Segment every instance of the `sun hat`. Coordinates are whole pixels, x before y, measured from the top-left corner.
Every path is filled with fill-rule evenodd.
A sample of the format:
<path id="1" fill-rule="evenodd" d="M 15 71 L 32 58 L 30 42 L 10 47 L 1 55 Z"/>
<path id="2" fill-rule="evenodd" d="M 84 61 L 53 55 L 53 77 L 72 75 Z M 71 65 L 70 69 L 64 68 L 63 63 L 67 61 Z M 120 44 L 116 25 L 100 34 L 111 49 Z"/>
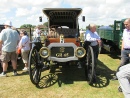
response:
<path id="1" fill-rule="evenodd" d="M 5 22 L 4 25 L 12 26 L 12 22 L 8 20 L 8 21 Z"/>

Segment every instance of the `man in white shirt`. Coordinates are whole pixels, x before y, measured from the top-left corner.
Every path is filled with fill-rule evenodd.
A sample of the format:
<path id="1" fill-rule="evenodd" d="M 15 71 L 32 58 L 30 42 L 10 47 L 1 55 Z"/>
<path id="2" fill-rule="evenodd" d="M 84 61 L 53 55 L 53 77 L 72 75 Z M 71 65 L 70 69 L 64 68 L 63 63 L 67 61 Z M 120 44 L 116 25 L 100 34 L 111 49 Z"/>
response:
<path id="1" fill-rule="evenodd" d="M 41 41 L 40 37 L 41 35 L 41 31 L 39 26 L 37 26 L 34 31 L 33 34 L 33 38 L 35 39 L 32 39 L 36 42 L 40 42 Z"/>
<path id="2" fill-rule="evenodd" d="M 101 44 L 101 42 L 100 37 L 96 31 L 96 25 L 94 24 L 90 24 L 87 31 L 86 30 L 85 37 L 85 43 L 84 47 L 86 50 L 87 52 L 88 46 L 89 45 L 91 45 L 92 46 L 95 57 L 94 59 L 95 61 L 95 73 L 96 73 L 95 76 L 97 74 L 96 71 L 97 58 L 98 58 L 99 51 L 99 47 Z M 95 77 L 95 78 L 96 78 L 97 77 Z"/>
<path id="3" fill-rule="evenodd" d="M 33 36 L 36 37 L 40 37 L 41 33 L 40 27 L 38 25 L 33 33 Z"/>
<path id="4" fill-rule="evenodd" d="M 130 55 L 130 18 L 129 18 L 125 20 L 124 24 L 126 29 L 124 29 L 123 34 L 122 48 L 121 55 L 121 63 L 119 67 L 118 68 L 116 75 L 120 85 L 122 89 L 123 95 L 124 93 L 125 98 L 130 98 L 130 65 L 129 61 Z"/>
<path id="5" fill-rule="evenodd" d="M 93 48 L 94 52 L 96 55 L 96 60 L 98 58 L 99 48 L 99 47 L 101 44 L 101 42 L 100 37 L 96 31 L 96 25 L 94 24 L 90 24 L 87 31 L 86 30 L 85 37 L 85 41 L 91 42 L 90 43 L 90 44 Z"/>
<path id="6" fill-rule="evenodd" d="M 95 46 L 99 44 L 100 46 L 101 42 L 100 37 L 96 31 L 96 25 L 94 24 L 90 24 L 87 31 L 86 32 L 86 37 L 85 35 L 86 39 L 85 37 L 86 41 L 90 41 L 91 42 L 91 46 Z"/>
<path id="7" fill-rule="evenodd" d="M 130 53 L 130 18 L 126 19 L 124 22 L 125 28 L 123 32 L 122 42 L 121 51 L 121 62 L 117 69 L 117 73 L 118 72 L 120 67 L 129 63 Z M 115 75 L 115 77 L 113 77 L 113 80 L 117 80 L 118 79 Z"/>

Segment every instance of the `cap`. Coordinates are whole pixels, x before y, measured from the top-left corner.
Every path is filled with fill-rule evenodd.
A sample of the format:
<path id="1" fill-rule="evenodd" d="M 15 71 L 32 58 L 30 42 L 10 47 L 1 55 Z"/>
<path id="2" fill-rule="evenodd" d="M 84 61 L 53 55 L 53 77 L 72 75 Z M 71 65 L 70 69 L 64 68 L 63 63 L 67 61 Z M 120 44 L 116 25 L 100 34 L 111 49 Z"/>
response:
<path id="1" fill-rule="evenodd" d="M 12 26 L 12 22 L 11 21 L 7 21 L 3 24 L 5 25 Z"/>

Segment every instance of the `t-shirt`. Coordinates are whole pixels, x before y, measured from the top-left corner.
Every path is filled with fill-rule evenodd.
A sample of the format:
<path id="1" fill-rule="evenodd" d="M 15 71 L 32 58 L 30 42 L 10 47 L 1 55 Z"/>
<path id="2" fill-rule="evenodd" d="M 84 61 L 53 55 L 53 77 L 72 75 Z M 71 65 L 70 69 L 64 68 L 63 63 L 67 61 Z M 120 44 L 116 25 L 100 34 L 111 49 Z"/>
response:
<path id="1" fill-rule="evenodd" d="M 33 36 L 36 37 L 40 37 L 41 30 L 37 29 L 33 32 Z"/>
<path id="2" fill-rule="evenodd" d="M 11 28 L 5 28 L 7 29 L 3 29 L 0 34 L 0 39 L 3 43 L 2 47 L 2 51 L 11 52 L 16 51 L 16 49 L 18 42 L 20 39 L 20 37 L 16 30 L 12 30 Z"/>
<path id="3" fill-rule="evenodd" d="M 20 50 L 30 50 L 30 41 L 28 36 L 26 35 L 22 37 L 19 43 L 19 46 L 22 46 L 22 49 Z"/>

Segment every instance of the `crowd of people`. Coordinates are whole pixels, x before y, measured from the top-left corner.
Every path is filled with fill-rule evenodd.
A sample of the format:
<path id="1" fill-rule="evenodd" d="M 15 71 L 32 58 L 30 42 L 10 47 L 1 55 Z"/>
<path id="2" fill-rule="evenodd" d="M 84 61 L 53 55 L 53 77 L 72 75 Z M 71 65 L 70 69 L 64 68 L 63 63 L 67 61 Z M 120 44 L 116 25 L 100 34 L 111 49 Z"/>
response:
<path id="1" fill-rule="evenodd" d="M 123 32 L 122 42 L 121 51 L 121 62 L 118 68 L 117 67 L 116 76 L 112 79 L 117 80 L 118 80 L 120 85 L 121 86 L 119 86 L 123 93 L 125 97 L 126 98 L 130 98 L 130 66 L 129 62 L 130 58 L 130 18 L 129 18 L 125 20 L 124 23 L 125 28 Z M 93 48 L 94 52 L 96 56 L 97 59 L 98 57 L 98 49 L 100 48 L 96 47 L 101 45 L 101 42 L 100 37 L 96 31 L 95 25 L 90 24 L 89 27 L 90 28 L 86 31 L 86 35 L 85 40 L 91 42 L 91 44 L 90 44 Z"/>
<path id="2" fill-rule="evenodd" d="M 122 42 L 121 53 L 121 62 L 118 68 L 117 69 L 115 77 L 114 76 L 113 80 L 118 80 L 120 85 L 119 87 L 123 93 L 125 97 L 126 98 L 130 98 L 130 66 L 129 62 L 130 58 L 130 18 L 129 18 L 125 20 L 124 23 L 125 28 L 123 32 Z M 99 51 L 98 49 L 100 49 L 97 47 L 101 46 L 101 42 L 100 37 L 96 31 L 96 25 L 92 24 L 91 23 L 88 27 L 88 29 L 85 34 L 85 42 L 92 42 L 90 43 L 89 43 L 92 47 L 96 56 L 96 59 L 94 60 L 97 60 Z M 95 69 L 96 71 L 96 66 Z"/>
<path id="3" fill-rule="evenodd" d="M 1 74 L 0 73 L 0 77 L 4 77 L 7 76 L 8 63 L 9 65 L 10 61 L 13 68 L 13 75 L 16 76 L 18 75 L 17 70 L 17 60 L 19 56 L 20 55 L 21 57 L 24 64 L 24 68 L 21 70 L 26 71 L 28 71 L 28 67 L 29 53 L 31 48 L 30 43 L 30 41 L 27 31 L 23 30 L 25 29 L 18 30 L 14 27 L 13 26 L 11 21 L 6 21 L 4 24 L 4 29 L 0 33 L 0 63 L 2 64 L 0 64 L 3 70 Z M 39 26 L 36 26 L 34 32 L 33 31 L 33 35 L 37 40 L 40 37 L 41 31 Z M 21 50 L 20 54 L 18 53 L 17 49 Z"/>
<path id="4" fill-rule="evenodd" d="M 1 64 L 2 70 L 3 68 L 1 75 L 0 73 L 0 77 L 4 77 L 7 76 L 7 71 L 9 62 L 11 62 L 11 64 L 13 68 L 13 75 L 16 76 L 18 75 L 17 70 L 17 62 L 18 56 L 21 55 L 22 60 L 24 64 L 24 68 L 23 69 L 24 71 L 28 71 L 28 57 L 30 49 L 30 40 L 28 36 L 28 33 L 24 30 L 23 29 L 19 31 L 15 28 L 13 26 L 11 21 L 6 21 L 4 24 L 5 29 L 2 30 L 0 34 L 0 58 Z M 17 51 L 18 47 L 21 51 L 21 53 L 19 54 Z"/>
<path id="5" fill-rule="evenodd" d="M 23 70 L 26 71 L 28 70 L 28 57 L 30 49 L 30 40 L 26 31 L 25 30 L 21 30 L 19 33 L 16 29 L 12 28 L 12 22 L 10 21 L 6 21 L 4 25 L 5 29 L 2 30 L 0 34 L 0 58 L 3 70 L 1 74 L 0 73 L 0 77 L 7 76 L 7 74 L 8 62 L 11 61 L 13 69 L 13 74 L 15 77 L 18 73 L 17 72 L 17 61 L 18 53 L 16 52 L 17 48 L 21 48 L 21 55 L 24 65 L 24 66 Z M 121 57 L 121 61 L 120 65 L 117 69 L 116 75 L 114 79 L 114 80 L 118 80 L 121 88 L 125 97 L 126 98 L 130 98 L 130 66 L 129 62 L 130 54 L 130 18 L 129 18 L 124 21 L 125 28 L 123 32 L 122 42 Z M 101 45 L 101 41 L 100 37 L 96 31 L 96 26 L 95 24 L 91 24 L 88 26 L 88 30 L 85 33 L 85 43 L 89 42 L 89 45 L 91 45 L 94 51 L 95 57 L 95 62 L 97 62 L 99 50 L 99 48 Z M 33 32 L 34 37 L 40 37 L 41 31 L 38 25 Z M 95 69 L 96 71 L 96 67 L 95 65 Z M 96 63 L 95 64 L 96 66 Z"/>

